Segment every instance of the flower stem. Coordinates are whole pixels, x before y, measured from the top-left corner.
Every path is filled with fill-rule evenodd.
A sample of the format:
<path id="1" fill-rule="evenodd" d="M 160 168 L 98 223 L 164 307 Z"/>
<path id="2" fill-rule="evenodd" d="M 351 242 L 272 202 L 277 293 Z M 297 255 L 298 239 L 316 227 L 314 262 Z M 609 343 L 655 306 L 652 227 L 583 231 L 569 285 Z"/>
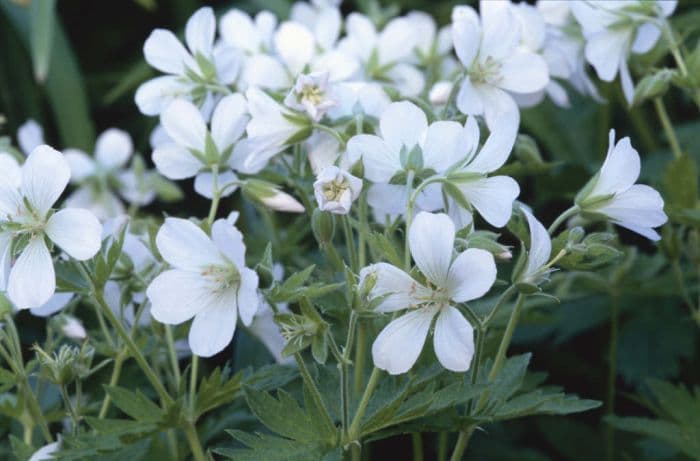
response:
<path id="1" fill-rule="evenodd" d="M 353 273 L 357 273 L 359 270 L 357 258 L 358 257 L 354 239 L 354 235 L 347 215 L 339 216 L 343 226 L 347 249 L 351 268 Z"/>
<path id="2" fill-rule="evenodd" d="M 564 211 L 561 215 L 558 216 L 548 229 L 548 232 L 551 236 L 557 229 L 565 220 L 578 213 L 580 211 L 579 206 L 575 205 Z"/>
<path id="3" fill-rule="evenodd" d="M 126 355 L 122 349 L 115 358 L 114 365 L 110 379 L 109 384 L 110 387 L 116 386 L 118 383 L 122 368 L 123 363 L 126 358 Z M 100 411 L 98 415 L 98 419 L 104 419 L 106 416 L 111 402 L 111 398 L 109 393 L 105 393 L 105 395 Z"/>
<path id="4" fill-rule="evenodd" d="M 335 425 L 325 404 L 319 390 L 309 372 L 300 353 L 295 353 L 294 356 L 304 382 L 310 392 L 312 398 L 319 411 L 322 413 L 324 419 L 324 423 L 329 430 L 335 430 Z"/>
<path id="5" fill-rule="evenodd" d="M 406 185 L 406 195 L 408 199 L 405 218 L 404 253 L 404 269 L 408 272 L 411 268 L 411 260 L 409 240 L 409 231 L 412 221 L 415 202 L 415 193 L 412 193 L 413 183 L 415 173 L 413 170 L 409 170 L 407 174 Z"/>
<path id="6" fill-rule="evenodd" d="M 184 431 L 189 444 L 192 450 L 193 457 L 197 461 L 207 461 L 207 458 L 205 454 L 198 436 L 196 428 L 191 421 L 187 421 L 184 426 Z"/>
<path id="7" fill-rule="evenodd" d="M 618 339 L 619 307 L 619 299 L 617 295 L 613 295 L 611 301 L 611 313 L 610 334 L 608 356 L 608 377 L 607 388 L 606 411 L 606 415 L 614 415 L 615 409 L 615 387 L 617 371 L 617 349 Z M 615 431 L 613 426 L 608 424 L 606 430 L 606 460 L 611 461 L 614 459 Z"/>
<path id="8" fill-rule="evenodd" d="M 451 457 L 449 461 L 460 461 L 467 447 L 469 441 L 474 430 L 474 426 L 467 427 L 467 429 L 460 431 L 457 442 Z"/>
<path id="9" fill-rule="evenodd" d="M 354 392 L 359 395 L 364 381 L 364 366 L 366 351 L 366 327 L 362 321 L 358 321 L 357 330 L 357 335 L 355 351 L 354 368 Z"/>
<path id="10" fill-rule="evenodd" d="M 675 158 L 679 158 L 682 157 L 682 151 L 669 117 L 662 99 L 658 97 L 654 99 L 655 109 L 667 138 Z"/>
<path id="11" fill-rule="evenodd" d="M 340 145 L 341 151 L 344 149 L 346 142 L 342 135 L 339 132 L 332 128 L 321 124 L 314 123 L 312 126 L 314 128 L 325 132 L 332 135 L 338 141 Z"/>
<path id="12" fill-rule="evenodd" d="M 212 165 L 213 188 L 212 201 L 208 215 L 207 222 L 207 226 L 209 230 L 210 230 L 216 216 L 221 196 L 221 191 L 219 190 L 218 183 L 219 169 L 218 165 Z"/>
<path id="13" fill-rule="evenodd" d="M 513 334 L 517 325 L 522 307 L 524 303 L 525 295 L 520 294 L 517 299 L 499 347 L 492 367 L 488 377 L 489 381 L 493 381 L 496 378 L 502 367 L 506 357 L 506 353 L 512 339 Z"/>
<path id="14" fill-rule="evenodd" d="M 104 315 L 124 342 L 139 366 L 142 370 L 164 404 L 171 405 L 174 401 L 162 384 L 160 380 L 143 355 L 140 350 L 122 324 L 106 303 L 102 289 L 97 287 L 83 263 L 77 265 L 83 276 L 91 286 L 94 299 Z"/>
<path id="15" fill-rule="evenodd" d="M 349 434 L 350 441 L 355 441 L 359 439 L 360 433 L 360 426 L 368 404 L 378 382 L 381 373 L 380 369 L 375 367 L 373 370 L 361 399 L 350 427 Z"/>
<path id="16" fill-rule="evenodd" d="M 483 327 L 487 327 L 493 318 L 500 309 L 510 297 L 517 289 L 516 285 L 510 285 L 501 295 L 492 309 L 487 316 L 482 322 Z"/>
<path id="17" fill-rule="evenodd" d="M 443 431 L 439 433 L 438 440 L 438 453 L 437 457 L 438 461 L 447 461 L 448 441 L 448 433 Z"/>
<path id="18" fill-rule="evenodd" d="M 169 359 L 172 367 L 175 380 L 174 387 L 179 390 L 181 376 L 176 350 L 175 347 L 174 339 L 171 326 L 167 324 L 164 325 L 165 329 L 166 339 L 168 350 Z"/>
<path id="19" fill-rule="evenodd" d="M 190 378 L 189 401 L 192 418 L 194 418 L 196 402 L 197 381 L 198 377 L 199 360 L 199 356 L 193 353 L 191 363 Z"/>
<path id="20" fill-rule="evenodd" d="M 424 461 L 423 450 L 423 443 L 421 433 L 417 432 L 413 432 L 411 435 L 412 441 L 412 445 L 413 461 Z"/>
<path id="21" fill-rule="evenodd" d="M 669 46 L 670 51 L 677 65 L 682 77 L 688 77 L 689 73 L 688 69 L 675 36 L 672 28 L 668 20 L 664 20 L 661 26 L 664 36 Z M 700 109 L 700 92 L 696 88 L 692 94 L 692 98 L 698 107 Z"/>

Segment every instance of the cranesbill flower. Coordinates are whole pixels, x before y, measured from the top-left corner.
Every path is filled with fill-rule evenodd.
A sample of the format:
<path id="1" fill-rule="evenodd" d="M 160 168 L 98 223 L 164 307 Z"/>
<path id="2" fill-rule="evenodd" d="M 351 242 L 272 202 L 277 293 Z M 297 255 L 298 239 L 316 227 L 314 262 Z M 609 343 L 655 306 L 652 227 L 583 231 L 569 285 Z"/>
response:
<path id="1" fill-rule="evenodd" d="M 147 295 L 152 305 L 151 314 L 158 321 L 168 324 L 180 324 L 194 317 L 189 334 L 189 346 L 194 354 L 205 357 L 209 357 L 223 350 L 232 340 L 239 314 L 245 326 L 250 325 L 259 303 L 257 292 L 258 274 L 245 266 L 245 248 L 242 235 L 235 227 L 225 220 L 218 220 L 213 224 L 211 238 L 191 221 L 168 217 L 156 236 L 156 245 L 163 258 L 172 268 L 158 275 L 148 287 Z"/>
<path id="2" fill-rule="evenodd" d="M 469 115 L 484 115 L 487 123 L 491 127 L 499 114 L 506 113 L 519 117 L 519 111 L 511 93 L 526 94 L 540 91 L 549 83 L 548 65 L 541 56 L 520 46 L 521 34 L 517 19 L 510 8 L 491 8 L 489 2 L 481 1 L 482 19 L 470 6 L 456 6 L 452 14 L 452 28 L 454 48 L 459 59 L 466 70 L 466 74 L 460 85 L 456 101 L 459 111 Z"/>
<path id="3" fill-rule="evenodd" d="M 611 130 L 609 134 L 609 149 L 605 160 L 600 170 L 582 190 L 576 198 L 576 203 L 582 211 L 605 216 L 615 223 L 652 240 L 659 240 L 660 236 L 653 228 L 663 225 L 667 221 L 667 217 L 663 210 L 664 206 L 663 199 L 657 191 L 647 185 L 635 184 L 640 174 L 640 158 L 638 152 L 632 147 L 629 137 L 624 137 L 615 144 L 615 131 Z"/>
<path id="4" fill-rule="evenodd" d="M 474 353 L 473 328 L 454 305 L 482 297 L 490 288 L 496 280 L 496 268 L 493 256 L 485 250 L 470 248 L 453 258 L 455 226 L 447 215 L 422 212 L 417 215 L 409 231 L 409 245 L 413 259 L 425 278 L 425 283 L 421 283 L 402 270 L 384 262 L 372 265 L 361 270 L 361 283 L 371 283 L 370 298 L 382 298 L 377 308 L 378 312 L 392 312 L 407 310 L 405 314 L 389 323 L 379 334 L 372 346 L 373 359 L 376 366 L 392 374 L 406 373 L 417 361 L 433 321 L 437 317 L 434 332 L 434 349 L 440 363 L 449 370 L 460 372 L 468 370 Z"/>
<path id="5" fill-rule="evenodd" d="M 336 214 L 348 214 L 353 201 L 359 197 L 362 187 L 362 180 L 339 168 L 334 166 L 328 166 L 321 171 L 313 185 L 315 197 L 321 210 L 330 212 Z"/>
<path id="6" fill-rule="evenodd" d="M 628 102 L 632 102 L 634 94 L 634 86 L 627 62 L 631 53 L 640 54 L 650 52 L 660 37 L 662 32 L 657 22 L 657 18 L 663 19 L 671 15 L 677 6 L 677 0 L 661 0 L 645 1 L 637 0 L 627 1 L 591 0 L 572 3 L 571 8 L 574 16 L 581 26 L 586 40 L 585 55 L 601 79 L 608 82 L 613 81 L 619 70 L 623 92 Z"/>
<path id="7" fill-rule="evenodd" d="M 238 140 L 244 133 L 248 119 L 246 102 L 242 94 L 233 94 L 225 97 L 215 106 L 209 129 L 199 110 L 189 101 L 182 99 L 174 101 L 161 115 L 161 122 L 172 142 L 161 144 L 153 151 L 153 160 L 160 173 L 170 179 L 177 180 L 195 177 L 195 191 L 207 198 L 213 198 L 215 187 L 224 197 L 235 192 L 237 178 L 230 168 L 241 169 L 242 155 L 238 149 Z M 214 183 L 213 167 L 218 169 L 217 184 Z"/>
<path id="8" fill-rule="evenodd" d="M 109 219 L 124 213 L 124 206 L 113 190 L 120 190 L 119 176 L 122 172 L 133 152 L 133 144 L 129 134 L 119 129 L 111 128 L 102 133 L 96 141 L 94 158 L 79 149 L 65 149 L 64 154 L 71 169 L 71 183 L 79 186 L 66 200 L 65 205 L 69 207 L 85 208 L 91 211 L 101 220 Z"/>
<path id="9" fill-rule="evenodd" d="M 418 38 L 412 21 L 404 17 L 395 18 L 389 21 L 380 32 L 368 17 L 358 13 L 351 13 L 346 20 L 346 36 L 338 42 L 338 51 L 352 59 L 360 60 L 362 77 L 368 80 L 388 82 L 402 95 L 415 96 L 421 92 L 425 84 L 424 75 L 410 62 L 414 57 L 414 51 L 418 43 Z"/>
<path id="10" fill-rule="evenodd" d="M 528 210 L 524 206 L 520 209 L 527 221 L 529 230 L 530 242 L 529 248 L 527 254 L 527 261 L 518 281 L 533 284 L 537 284 L 544 280 L 550 271 L 545 267 L 549 260 L 551 253 L 552 246 L 551 239 L 548 232 L 537 218 Z"/>
<path id="11" fill-rule="evenodd" d="M 101 248 L 101 225 L 95 216 L 87 210 L 71 208 L 54 211 L 52 207 L 65 189 L 70 179 L 70 167 L 62 154 L 46 145 L 41 145 L 33 150 L 21 167 L 8 155 L 0 154 L 0 207 L 0 289 L 6 289 L 10 300 L 20 309 L 39 307 L 46 303 L 55 292 L 56 280 L 53 263 L 47 242 L 53 242 L 70 256 L 78 260 L 90 260 Z"/>
<path id="12" fill-rule="evenodd" d="M 225 46 L 215 46 L 216 21 L 213 11 L 210 7 L 203 7 L 196 11 L 186 24 L 185 35 L 186 49 L 171 31 L 160 29 L 153 30 L 144 45 L 145 60 L 153 67 L 166 74 L 152 79 L 142 84 L 136 92 L 135 99 L 140 111 L 147 115 L 158 115 L 176 98 L 186 98 L 192 101 L 199 107 L 211 102 L 213 95 L 209 87 L 229 85 L 236 80 L 240 69 L 240 54 L 236 49 Z"/>
<path id="13" fill-rule="evenodd" d="M 337 104 L 329 86 L 329 76 L 328 72 L 319 72 L 321 73 L 302 74 L 298 77 L 295 84 L 288 94 L 284 101 L 285 105 L 293 109 L 306 112 L 313 122 L 318 122 L 325 114 L 328 110 Z"/>

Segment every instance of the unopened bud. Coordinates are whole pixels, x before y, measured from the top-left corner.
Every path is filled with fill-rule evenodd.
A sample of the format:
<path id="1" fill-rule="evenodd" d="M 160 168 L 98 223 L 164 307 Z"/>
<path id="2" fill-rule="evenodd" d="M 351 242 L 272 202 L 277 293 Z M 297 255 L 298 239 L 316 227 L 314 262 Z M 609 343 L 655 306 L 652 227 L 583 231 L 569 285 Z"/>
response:
<path id="1" fill-rule="evenodd" d="M 306 210 L 303 205 L 290 195 L 280 190 L 275 184 L 260 180 L 254 179 L 250 179 L 245 182 L 243 186 L 243 190 L 248 196 L 269 208 L 279 211 L 297 213 L 302 213 Z"/>
<path id="2" fill-rule="evenodd" d="M 312 230 L 316 239 L 320 245 L 325 245 L 331 243 L 333 240 L 335 232 L 335 221 L 334 217 L 331 213 L 315 209 L 312 216 Z"/>

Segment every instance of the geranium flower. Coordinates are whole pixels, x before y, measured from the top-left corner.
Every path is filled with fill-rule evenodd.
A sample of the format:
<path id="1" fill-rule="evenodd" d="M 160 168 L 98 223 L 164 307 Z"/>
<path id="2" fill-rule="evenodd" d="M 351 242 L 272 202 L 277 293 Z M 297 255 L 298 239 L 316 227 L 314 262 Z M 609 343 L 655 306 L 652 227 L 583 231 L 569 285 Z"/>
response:
<path id="1" fill-rule="evenodd" d="M 584 2 L 573 2 L 571 6 L 573 15 L 580 24 L 586 37 L 585 56 L 595 69 L 600 79 L 608 82 L 613 81 L 619 70 L 623 92 L 628 102 L 632 102 L 634 95 L 634 86 L 627 62 L 631 53 L 640 54 L 650 52 L 660 37 L 662 32 L 654 18 L 664 18 L 670 16 L 678 5 L 676 0 L 635 1 L 607 1 L 591 0 Z"/>
<path id="2" fill-rule="evenodd" d="M 160 274 L 152 281 L 147 290 L 147 295 L 152 305 L 151 314 L 158 321 L 168 324 L 180 324 L 194 317 L 189 333 L 189 346 L 194 354 L 208 358 L 222 350 L 232 341 L 239 314 L 244 325 L 250 325 L 259 303 L 257 292 L 258 274 L 245 266 L 245 248 L 242 235 L 233 225 L 223 219 L 217 220 L 212 227 L 211 238 L 191 221 L 177 218 L 167 218 L 156 236 L 156 245 L 163 258 L 172 268 Z"/>
<path id="3" fill-rule="evenodd" d="M 314 194 L 321 210 L 336 214 L 348 214 L 353 201 L 359 197 L 362 187 L 362 180 L 339 168 L 334 166 L 328 166 L 321 171 L 313 185 L 314 189 Z"/>
<path id="4" fill-rule="evenodd" d="M 496 280 L 496 268 L 493 256 L 485 250 L 470 248 L 453 258 L 453 248 L 455 237 L 455 226 L 447 215 L 422 212 L 416 216 L 408 236 L 411 255 L 427 282 L 421 283 L 402 270 L 386 263 L 377 263 L 361 270 L 361 284 L 372 279 L 374 284 L 370 292 L 370 298 L 383 298 L 377 308 L 378 312 L 394 312 L 404 310 L 409 311 L 388 324 L 379 334 L 372 346 L 372 354 L 375 365 L 391 374 L 405 373 L 414 365 L 422 349 L 429 330 L 435 318 L 434 349 L 438 359 L 443 366 L 451 371 L 462 372 L 468 370 L 474 353 L 473 328 L 454 305 L 479 298 L 487 292 Z"/>
<path id="5" fill-rule="evenodd" d="M 119 129 L 111 128 L 102 133 L 96 140 L 94 158 L 79 149 L 67 149 L 63 151 L 71 170 L 71 183 L 79 186 L 66 200 L 66 206 L 89 209 L 102 221 L 125 213 L 124 206 L 113 190 L 119 190 L 121 185 L 119 177 L 133 153 L 133 144 L 129 134 Z"/>
<path id="6" fill-rule="evenodd" d="M 481 1 L 482 19 L 477 14 L 472 7 L 464 6 L 455 7 L 452 14 L 452 27 L 454 48 L 459 59 L 466 70 L 466 77 L 462 80 L 456 100 L 458 109 L 463 113 L 470 115 L 484 115 L 489 128 L 493 125 L 499 114 L 507 113 L 519 117 L 519 111 L 511 93 L 526 94 L 541 91 L 549 82 L 548 66 L 542 57 L 520 46 L 521 34 L 517 19 L 510 8 L 492 7 L 490 2 Z"/>
<path id="7" fill-rule="evenodd" d="M 8 154 L 0 154 L 0 289 L 6 289 L 10 299 L 19 310 L 43 306 L 55 293 L 56 281 L 52 257 L 46 242 L 53 242 L 70 256 L 78 260 L 90 260 L 101 248 L 101 225 L 95 216 L 87 210 L 71 208 L 62 209 L 54 212 L 52 208 L 70 181 L 70 167 L 62 154 L 48 146 L 42 145 L 33 150 L 21 167 Z M 14 254 L 20 248 L 18 258 Z"/>
<path id="8" fill-rule="evenodd" d="M 647 185 L 635 184 L 640 174 L 640 158 L 638 152 L 632 147 L 629 137 L 624 137 L 615 144 L 615 130 L 611 129 L 609 135 L 609 149 L 605 160 L 600 170 L 583 189 L 576 198 L 576 203 L 582 211 L 605 216 L 617 224 L 652 240 L 659 240 L 660 236 L 653 228 L 663 225 L 668 219 L 664 211 L 664 201 L 658 192 Z"/>
<path id="9" fill-rule="evenodd" d="M 207 85 L 229 85 L 235 81 L 240 71 L 240 53 L 231 47 L 214 45 L 216 29 L 216 21 L 212 8 L 204 7 L 197 10 L 186 23 L 185 34 L 187 50 L 172 32 L 164 29 L 155 29 L 144 43 L 144 55 L 147 62 L 153 67 L 167 75 L 154 78 L 142 84 L 136 92 L 135 99 L 140 111 L 146 115 L 158 115 L 176 98 L 186 98 L 192 101 L 199 107 L 212 102 L 213 94 Z"/>
<path id="10" fill-rule="evenodd" d="M 161 115 L 161 123 L 172 142 L 159 144 L 153 152 L 153 160 L 159 172 L 170 179 L 177 180 L 195 177 L 195 191 L 201 195 L 211 199 L 214 193 L 214 180 L 212 169 L 215 165 L 218 169 L 218 179 L 217 188 L 221 191 L 224 186 L 229 185 L 223 192 L 223 197 L 232 194 L 238 187 L 230 185 L 238 179 L 231 168 L 247 171 L 242 165 L 243 161 L 238 141 L 244 133 L 248 119 L 246 102 L 242 94 L 233 94 L 225 97 L 217 104 L 213 112 L 209 129 L 199 110 L 189 101 L 182 99 L 173 101 Z"/>

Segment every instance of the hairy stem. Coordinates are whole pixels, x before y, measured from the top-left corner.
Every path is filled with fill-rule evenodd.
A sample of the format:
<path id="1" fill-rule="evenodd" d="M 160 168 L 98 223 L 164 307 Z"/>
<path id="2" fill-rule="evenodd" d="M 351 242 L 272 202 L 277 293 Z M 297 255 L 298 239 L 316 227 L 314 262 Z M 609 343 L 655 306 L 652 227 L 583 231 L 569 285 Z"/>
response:
<path id="1" fill-rule="evenodd" d="M 656 112 L 675 158 L 679 158 L 682 157 L 682 151 L 669 117 L 663 101 L 660 97 L 654 98 L 654 105 Z"/>

